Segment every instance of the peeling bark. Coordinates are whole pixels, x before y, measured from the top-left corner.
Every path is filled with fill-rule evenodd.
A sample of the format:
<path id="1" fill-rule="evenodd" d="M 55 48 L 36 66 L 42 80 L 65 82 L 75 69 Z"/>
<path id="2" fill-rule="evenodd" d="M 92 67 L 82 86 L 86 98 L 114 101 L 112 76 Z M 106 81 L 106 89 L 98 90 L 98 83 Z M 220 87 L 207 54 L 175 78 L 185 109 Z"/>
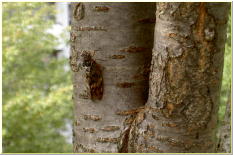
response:
<path id="1" fill-rule="evenodd" d="M 157 3 L 156 20 L 154 46 L 152 53 L 152 63 L 151 65 L 149 97 L 144 110 L 138 113 L 130 128 L 129 135 L 128 152 L 149 152 L 196 153 L 210 153 L 215 151 L 216 145 L 216 120 L 219 101 L 219 96 L 222 73 L 226 25 L 228 17 L 229 3 Z M 137 121 L 138 117 L 142 116 L 144 112 L 143 120 Z"/>
<path id="2" fill-rule="evenodd" d="M 219 95 L 222 72 L 227 19 L 230 3 L 157 3 L 156 18 L 154 16 L 155 6 L 151 3 L 85 3 L 81 4 L 74 3 L 74 7 L 80 6 L 84 8 L 74 8 L 74 19 L 72 23 L 71 42 L 71 55 L 70 62 L 73 74 L 75 112 L 74 135 L 74 152 L 114 152 L 179 153 L 210 153 L 215 151 L 216 145 L 216 124 L 219 99 Z M 102 80 L 93 80 L 103 82 L 102 97 L 95 101 L 91 96 L 91 86 L 87 79 L 90 75 L 91 67 L 94 63 L 98 68 Z M 91 57 L 86 63 L 82 54 L 86 50 Z M 152 34 L 155 21 L 156 22 L 154 36 Z M 149 92 L 147 91 L 149 81 Z"/>

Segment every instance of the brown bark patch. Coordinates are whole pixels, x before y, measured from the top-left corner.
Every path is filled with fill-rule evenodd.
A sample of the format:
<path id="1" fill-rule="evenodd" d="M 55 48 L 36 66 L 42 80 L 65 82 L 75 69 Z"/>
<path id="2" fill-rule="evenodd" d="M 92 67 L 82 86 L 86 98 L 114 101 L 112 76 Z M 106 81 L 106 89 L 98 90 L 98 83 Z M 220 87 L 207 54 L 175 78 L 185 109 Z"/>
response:
<path id="1" fill-rule="evenodd" d="M 113 55 L 109 58 L 114 59 L 122 59 L 126 57 L 123 55 Z"/>
<path id="2" fill-rule="evenodd" d="M 115 131 L 120 129 L 120 127 L 118 126 L 106 126 L 102 128 L 101 129 L 101 130 L 106 131 Z"/>
<path id="3" fill-rule="evenodd" d="M 200 54 L 199 65 L 202 72 L 203 72 L 209 67 L 208 64 L 210 60 L 209 59 L 212 50 L 213 53 L 214 49 L 212 48 L 213 46 L 213 42 L 210 42 L 213 40 L 215 31 L 213 31 L 215 30 L 208 25 L 211 25 L 209 24 L 214 22 L 212 18 L 209 16 L 205 7 L 205 3 L 201 2 L 199 8 L 199 14 L 197 22 L 196 27 L 194 30 L 194 34 L 195 38 L 201 45 L 200 50 Z"/>
<path id="4" fill-rule="evenodd" d="M 199 8 L 199 15 L 197 23 L 197 32 L 196 34 L 200 40 L 201 41 L 203 41 L 204 35 L 205 21 L 206 17 L 207 13 L 206 15 L 205 3 L 203 2 L 201 2 Z"/>
<path id="5" fill-rule="evenodd" d="M 122 88 L 129 88 L 135 85 L 134 83 L 124 82 L 122 83 L 117 83 L 116 86 Z"/>
<path id="6" fill-rule="evenodd" d="M 101 100 L 103 95 L 103 83 L 102 68 L 92 57 L 90 52 L 88 51 L 83 51 L 81 55 L 83 59 L 82 65 L 85 69 L 86 67 L 86 79 L 90 87 L 90 92 L 92 101 L 93 100 Z M 88 91 L 87 94 L 89 94 Z"/>
<path id="7" fill-rule="evenodd" d="M 169 115 L 171 115 L 175 108 L 174 104 L 168 103 L 167 106 L 168 111 Z"/>
<path id="8" fill-rule="evenodd" d="M 96 132 L 96 129 L 94 128 L 83 128 L 84 133 L 85 132 L 94 133 Z"/>
<path id="9" fill-rule="evenodd" d="M 163 122 L 162 125 L 162 126 L 167 127 L 177 127 L 179 125 L 171 122 L 165 122 L 167 123 Z"/>
<path id="10" fill-rule="evenodd" d="M 109 7 L 105 6 L 95 6 L 93 10 L 99 12 L 108 12 L 109 11 Z"/>
<path id="11" fill-rule="evenodd" d="M 102 119 L 100 116 L 96 115 L 85 115 L 82 117 L 86 120 L 89 120 L 98 121 Z"/>
<path id="12" fill-rule="evenodd" d="M 100 137 L 96 139 L 97 142 L 104 143 L 117 143 L 119 139 L 117 138 L 108 138 L 110 137 L 104 138 Z"/>
<path id="13" fill-rule="evenodd" d="M 144 107 L 139 107 L 141 108 L 127 110 L 123 111 L 116 112 L 117 115 L 126 115 L 124 116 L 129 115 L 134 115 L 138 113 L 144 109 Z"/>

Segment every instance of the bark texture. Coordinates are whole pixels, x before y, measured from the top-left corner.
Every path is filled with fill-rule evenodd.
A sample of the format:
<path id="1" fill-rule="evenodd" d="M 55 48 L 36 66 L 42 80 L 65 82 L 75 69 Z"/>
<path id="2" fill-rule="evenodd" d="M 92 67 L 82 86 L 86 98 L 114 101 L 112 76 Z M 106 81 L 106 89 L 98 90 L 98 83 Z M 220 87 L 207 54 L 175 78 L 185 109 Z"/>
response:
<path id="1" fill-rule="evenodd" d="M 149 84 L 149 98 L 144 108 L 138 113 L 128 131 L 128 152 L 175 152 L 209 153 L 214 152 L 216 147 L 216 127 L 218 106 L 223 64 L 223 57 L 226 34 L 226 28 L 230 3 L 157 3 L 156 18 L 155 35 Z"/>
<path id="2" fill-rule="evenodd" d="M 75 106 L 74 110 L 75 118 L 73 135 L 74 152 L 126 152 L 128 148 L 124 148 L 126 141 L 121 139 L 128 136 L 121 136 L 122 130 L 124 130 L 123 126 L 131 123 L 133 119 L 131 115 L 137 113 L 137 111 L 129 111 L 129 109 L 137 108 L 144 105 L 147 99 L 148 89 L 148 78 L 152 47 L 153 47 L 153 38 L 155 18 L 154 9 L 155 11 L 155 3 L 73 3 L 73 16 L 71 32 L 71 51 L 70 64 L 73 71 L 73 79 L 74 91 L 73 98 Z"/>
<path id="3" fill-rule="evenodd" d="M 219 132 L 220 136 L 219 137 L 219 142 L 217 150 L 220 153 L 231 153 L 231 145 L 232 147 L 231 142 L 231 93 L 229 93 L 228 101 L 226 105 L 225 117 L 224 120 L 221 125 Z"/>
<path id="4" fill-rule="evenodd" d="M 219 97 L 219 93 L 222 73 L 226 28 L 230 3 L 157 3 L 155 33 L 154 29 L 155 19 L 154 14 L 155 8 L 154 3 L 73 3 L 73 16 L 71 38 L 71 53 L 70 64 L 73 71 L 75 113 L 74 132 L 74 152 L 171 152 L 175 153 L 190 152 L 197 153 L 214 152 L 216 147 L 216 125 Z M 151 69 L 150 77 L 148 79 L 148 73 Z M 147 91 L 149 81 L 149 92 Z M 151 55 L 152 60 L 150 65 Z"/>

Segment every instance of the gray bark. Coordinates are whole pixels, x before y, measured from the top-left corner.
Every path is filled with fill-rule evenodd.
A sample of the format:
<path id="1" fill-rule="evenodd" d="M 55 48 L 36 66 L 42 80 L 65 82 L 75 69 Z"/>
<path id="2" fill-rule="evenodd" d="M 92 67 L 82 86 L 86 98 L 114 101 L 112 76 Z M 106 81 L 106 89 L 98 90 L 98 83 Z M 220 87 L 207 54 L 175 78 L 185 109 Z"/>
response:
<path id="1" fill-rule="evenodd" d="M 223 64 L 223 57 L 226 34 L 226 27 L 230 3 L 157 3 L 156 20 L 154 46 L 152 53 L 152 60 L 149 89 L 149 98 L 144 109 L 139 112 L 129 131 L 129 143 L 128 141 L 129 152 L 169 152 L 176 153 L 187 152 L 198 153 L 210 153 L 215 151 L 216 145 L 216 124 Z"/>
<path id="2" fill-rule="evenodd" d="M 226 107 L 225 116 L 223 122 L 222 121 L 221 126 L 219 130 L 219 142 L 217 150 L 220 153 L 230 153 L 231 151 L 231 91 L 229 90 L 230 91 L 227 103 L 226 102 Z"/>
<path id="3" fill-rule="evenodd" d="M 71 67 L 74 72 L 73 78 L 74 90 L 73 98 L 75 106 L 74 109 L 75 116 L 74 131 L 74 152 L 120 152 L 124 150 L 118 145 L 120 134 L 123 129 L 123 124 L 127 124 L 131 120 L 125 121 L 126 117 L 132 113 L 126 110 L 137 108 L 144 105 L 147 99 L 148 83 L 148 69 L 150 65 L 152 47 L 153 45 L 153 37 L 155 17 L 154 11 L 155 7 L 155 3 L 73 3 L 73 14 L 71 38 L 71 56 L 70 61 Z"/>
<path id="4" fill-rule="evenodd" d="M 74 129 L 74 152 L 190 152 L 214 152 L 216 145 L 216 124 L 219 98 L 219 94 L 223 63 L 223 56 L 227 18 L 230 3 L 157 3 L 155 34 L 153 38 L 154 16 L 155 6 L 151 3 L 74 3 L 71 39 L 72 43 L 70 64 L 74 73 L 73 79 L 74 89 L 75 118 Z M 149 80 L 147 74 L 152 56 L 151 71 Z M 149 81 L 149 93 L 147 91 Z"/>

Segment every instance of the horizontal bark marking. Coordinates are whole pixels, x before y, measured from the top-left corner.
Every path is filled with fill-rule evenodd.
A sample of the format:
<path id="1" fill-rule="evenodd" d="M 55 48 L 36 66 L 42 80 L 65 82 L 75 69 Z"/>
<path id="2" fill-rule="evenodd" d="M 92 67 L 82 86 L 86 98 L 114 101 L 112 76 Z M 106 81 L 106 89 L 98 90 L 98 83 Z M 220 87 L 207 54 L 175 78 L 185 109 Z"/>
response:
<path id="1" fill-rule="evenodd" d="M 106 131 L 115 131 L 120 129 L 120 127 L 118 126 L 106 126 L 102 128 L 101 129 L 101 130 Z"/>
<path id="2" fill-rule="evenodd" d="M 109 11 L 109 7 L 105 6 L 94 6 L 93 10 L 99 12 L 108 12 Z"/>
<path id="3" fill-rule="evenodd" d="M 98 121 L 102 119 L 99 115 L 85 115 L 82 117 L 86 120 L 89 120 Z"/>
<path id="4" fill-rule="evenodd" d="M 124 82 L 122 83 L 117 83 L 116 86 L 120 88 L 129 88 L 135 85 L 132 81 L 132 83 L 128 82 Z"/>
<path id="5" fill-rule="evenodd" d="M 165 127 L 177 127 L 179 125 L 171 122 L 162 122 L 162 126 Z M 152 115 L 152 117 L 153 117 L 153 116 Z"/>
<path id="6" fill-rule="evenodd" d="M 74 27 L 73 29 L 77 31 L 107 31 L 107 29 L 103 27 L 99 26 L 82 26 L 78 27 Z"/>
<path id="7" fill-rule="evenodd" d="M 119 139 L 120 138 L 108 138 L 110 137 L 104 138 L 100 137 L 96 139 L 97 142 L 104 143 L 118 143 Z"/>
<path id="8" fill-rule="evenodd" d="M 95 128 L 83 128 L 84 133 L 85 132 L 94 133 L 97 131 Z"/>
<path id="9" fill-rule="evenodd" d="M 113 55 L 109 57 L 112 59 L 122 59 L 126 57 L 123 55 Z"/>
<path id="10" fill-rule="evenodd" d="M 130 115 L 134 115 L 138 113 L 144 109 L 144 107 L 140 107 L 136 109 L 124 110 L 126 111 L 120 111 L 116 112 L 117 115 L 121 115 L 125 116 Z"/>

